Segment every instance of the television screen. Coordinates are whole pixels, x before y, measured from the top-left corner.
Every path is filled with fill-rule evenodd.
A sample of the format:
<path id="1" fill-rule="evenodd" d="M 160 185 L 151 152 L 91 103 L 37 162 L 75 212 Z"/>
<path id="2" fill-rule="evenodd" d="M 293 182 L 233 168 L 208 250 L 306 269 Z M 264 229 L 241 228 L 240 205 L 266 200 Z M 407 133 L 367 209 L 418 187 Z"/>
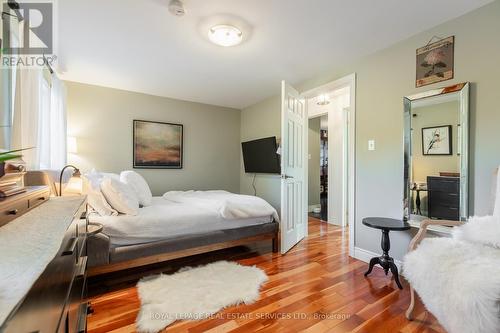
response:
<path id="1" fill-rule="evenodd" d="M 276 137 L 271 137 L 242 143 L 243 156 L 245 169 L 245 173 L 256 173 L 281 174 L 280 157 L 277 153 L 278 147 Z"/>

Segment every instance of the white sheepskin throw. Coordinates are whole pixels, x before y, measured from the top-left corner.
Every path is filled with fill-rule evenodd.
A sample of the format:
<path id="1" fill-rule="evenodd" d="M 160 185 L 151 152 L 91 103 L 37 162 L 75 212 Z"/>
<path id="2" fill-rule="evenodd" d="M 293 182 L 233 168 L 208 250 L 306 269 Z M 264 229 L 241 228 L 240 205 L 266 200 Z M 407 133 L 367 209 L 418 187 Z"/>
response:
<path id="1" fill-rule="evenodd" d="M 494 247 L 500 250 L 500 216 L 487 216 L 483 217 L 473 217 L 466 223 L 462 226 L 453 229 L 453 238 L 457 240 L 469 241 L 470 242 Z"/>
<path id="2" fill-rule="evenodd" d="M 492 247 L 449 238 L 426 238 L 417 249 L 407 254 L 404 263 L 403 273 L 421 298 L 427 309 L 432 312 L 446 330 L 450 333 L 500 333 L 500 250 Z"/>
<path id="3" fill-rule="evenodd" d="M 250 304 L 258 299 L 260 286 L 269 279 L 266 274 L 259 268 L 243 266 L 233 262 L 222 261 L 195 268 L 186 268 L 172 275 L 161 275 L 152 279 L 143 279 L 137 284 L 141 307 L 136 323 L 139 332 L 158 332 L 175 321 L 184 319 L 197 320 L 206 318 L 229 306 L 236 305 L 243 303 Z"/>

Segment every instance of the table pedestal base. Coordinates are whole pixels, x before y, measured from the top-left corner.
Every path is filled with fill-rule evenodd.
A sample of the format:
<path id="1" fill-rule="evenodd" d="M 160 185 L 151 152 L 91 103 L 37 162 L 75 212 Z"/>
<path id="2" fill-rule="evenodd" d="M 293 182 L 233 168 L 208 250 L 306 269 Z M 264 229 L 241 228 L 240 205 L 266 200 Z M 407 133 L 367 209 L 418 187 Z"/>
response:
<path id="1" fill-rule="evenodd" d="M 397 285 L 399 289 L 403 289 L 403 288 L 400 282 L 399 277 L 398 269 L 394 262 L 393 258 L 389 256 L 388 251 L 389 253 L 390 247 L 389 230 L 382 230 L 382 237 L 381 244 L 383 252 L 383 256 L 373 258 L 370 260 L 369 267 L 368 271 L 363 275 L 368 276 L 372 272 L 373 268 L 376 264 L 380 265 L 384 270 L 385 274 L 388 275 L 389 269 L 394 277 Z"/>

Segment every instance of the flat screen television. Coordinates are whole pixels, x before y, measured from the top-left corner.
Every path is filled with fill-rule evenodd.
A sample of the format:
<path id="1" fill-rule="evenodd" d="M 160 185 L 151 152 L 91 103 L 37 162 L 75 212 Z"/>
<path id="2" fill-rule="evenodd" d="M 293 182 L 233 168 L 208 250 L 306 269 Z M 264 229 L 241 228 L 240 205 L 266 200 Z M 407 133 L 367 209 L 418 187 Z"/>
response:
<path id="1" fill-rule="evenodd" d="M 271 137 L 242 143 L 242 147 L 245 170 L 246 173 L 254 173 L 277 174 L 281 174 L 280 157 L 277 152 L 278 148 L 276 137 Z"/>

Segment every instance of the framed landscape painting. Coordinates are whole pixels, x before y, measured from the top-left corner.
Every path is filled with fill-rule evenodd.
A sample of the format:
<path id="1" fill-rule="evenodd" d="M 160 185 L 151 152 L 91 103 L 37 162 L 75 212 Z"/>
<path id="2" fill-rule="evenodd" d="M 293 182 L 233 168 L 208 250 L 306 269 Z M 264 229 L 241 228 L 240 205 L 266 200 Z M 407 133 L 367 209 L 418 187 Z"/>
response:
<path id="1" fill-rule="evenodd" d="M 134 120 L 133 125 L 133 168 L 140 168 L 167 169 L 181 169 L 183 165 L 183 125 L 177 124 L 138 120 Z"/>
<path id="2" fill-rule="evenodd" d="M 445 126 L 422 128 L 422 143 L 423 155 L 452 155 L 452 142 L 451 138 L 452 132 L 452 125 L 447 125 Z"/>

